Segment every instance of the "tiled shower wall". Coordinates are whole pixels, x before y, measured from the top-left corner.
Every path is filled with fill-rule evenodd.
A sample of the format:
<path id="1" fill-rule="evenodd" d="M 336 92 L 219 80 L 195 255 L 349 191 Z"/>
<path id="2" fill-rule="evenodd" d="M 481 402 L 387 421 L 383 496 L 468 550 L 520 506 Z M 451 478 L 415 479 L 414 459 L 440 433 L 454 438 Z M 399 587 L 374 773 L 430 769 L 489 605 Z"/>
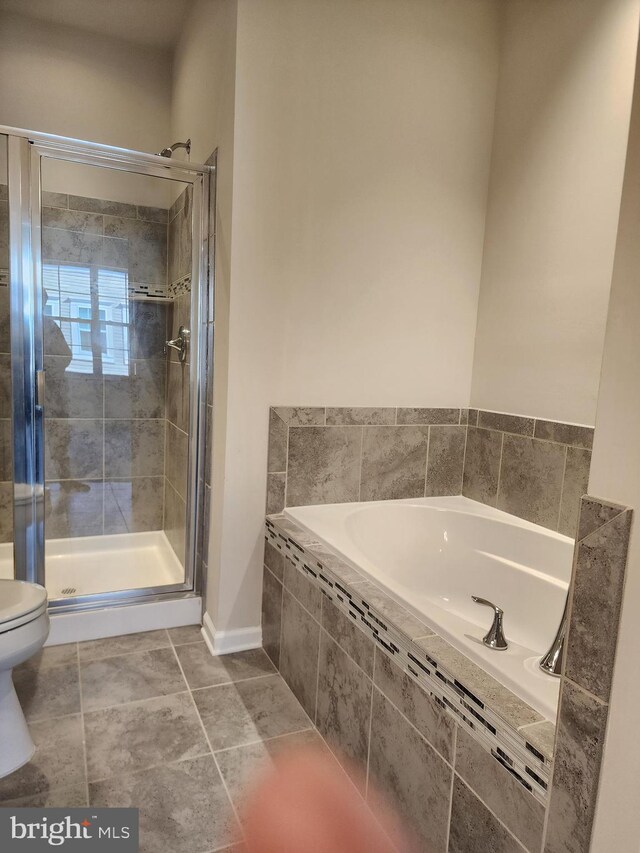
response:
<path id="1" fill-rule="evenodd" d="M 267 513 L 280 512 L 285 506 L 461 494 L 574 537 L 580 498 L 587 490 L 593 432 L 591 428 L 482 411 L 452 408 L 389 408 L 273 407 L 269 415 L 269 440 Z"/>
<path id="2" fill-rule="evenodd" d="M 188 471 L 190 382 L 191 347 L 188 347 L 186 362 L 180 362 L 178 351 L 168 348 L 167 359 L 165 471 L 164 492 L 164 530 L 176 554 L 184 563 L 186 528 L 185 530 Z M 191 286 L 190 282 L 192 263 L 191 206 L 192 192 L 189 188 L 183 190 L 170 209 L 168 232 L 168 291 L 171 297 L 168 313 L 168 337 L 176 339 L 181 325 L 191 330 Z"/>
<path id="3" fill-rule="evenodd" d="M 75 347 L 68 348 L 56 324 L 45 316 L 46 423 L 46 531 L 49 538 L 164 529 L 181 561 L 184 553 L 184 505 L 187 463 L 185 454 L 189 387 L 188 372 L 174 359 L 164 355 L 164 342 L 170 335 L 175 338 L 179 324 L 189 325 L 191 248 L 190 197 L 184 191 L 169 210 L 56 193 L 43 193 L 43 261 L 53 269 L 61 264 L 86 269 L 89 276 L 104 268 L 127 271 L 129 296 L 128 341 L 117 316 L 112 318 L 110 350 L 127 368 L 119 374 L 102 362 L 100 342 L 95 346 L 88 373 L 66 370 Z M 8 269 L 6 185 L 0 187 L 0 541 L 11 541 L 11 487 L 9 313 L 7 278 L 1 271 Z M 72 339 L 71 326 L 79 327 L 79 321 L 62 320 L 68 339 Z M 165 442 L 170 465 L 165 467 Z"/>

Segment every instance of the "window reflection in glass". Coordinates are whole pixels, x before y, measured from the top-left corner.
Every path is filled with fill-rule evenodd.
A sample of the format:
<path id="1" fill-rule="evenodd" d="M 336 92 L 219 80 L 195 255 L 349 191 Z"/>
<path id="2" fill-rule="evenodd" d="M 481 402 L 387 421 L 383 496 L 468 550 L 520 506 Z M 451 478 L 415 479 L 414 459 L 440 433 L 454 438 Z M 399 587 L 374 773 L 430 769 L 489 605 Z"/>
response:
<path id="1" fill-rule="evenodd" d="M 43 281 L 45 297 L 44 314 L 46 323 L 54 323 L 58 330 L 53 330 L 58 336 L 62 335 L 70 356 L 67 371 L 88 374 L 128 375 L 130 358 L 129 347 L 129 318 L 128 277 L 125 271 L 102 267 L 62 264 L 47 262 L 43 264 Z"/>

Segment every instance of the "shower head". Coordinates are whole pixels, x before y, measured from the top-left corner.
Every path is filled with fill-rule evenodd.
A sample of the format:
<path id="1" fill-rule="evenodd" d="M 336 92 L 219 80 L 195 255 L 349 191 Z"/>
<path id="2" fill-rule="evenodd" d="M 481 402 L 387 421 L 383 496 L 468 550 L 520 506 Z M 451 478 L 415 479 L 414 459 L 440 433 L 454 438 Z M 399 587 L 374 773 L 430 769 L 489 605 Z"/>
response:
<path id="1" fill-rule="evenodd" d="M 190 154 L 191 146 L 191 140 L 188 138 L 186 142 L 181 142 L 175 143 L 170 146 L 163 149 L 159 152 L 158 151 L 156 155 L 171 158 L 174 151 L 178 149 L 185 149 L 188 155 Z"/>

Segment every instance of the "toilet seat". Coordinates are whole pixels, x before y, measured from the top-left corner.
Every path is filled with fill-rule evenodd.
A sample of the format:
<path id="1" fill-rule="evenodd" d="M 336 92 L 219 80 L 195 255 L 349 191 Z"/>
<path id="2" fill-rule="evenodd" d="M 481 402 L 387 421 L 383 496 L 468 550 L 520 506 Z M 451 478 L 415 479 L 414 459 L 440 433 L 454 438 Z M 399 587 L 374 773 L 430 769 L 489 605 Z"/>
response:
<path id="1" fill-rule="evenodd" d="M 40 585 L 11 579 L 0 579 L 0 634 L 7 632 L 37 619 L 47 608 L 47 593 L 45 588 Z"/>

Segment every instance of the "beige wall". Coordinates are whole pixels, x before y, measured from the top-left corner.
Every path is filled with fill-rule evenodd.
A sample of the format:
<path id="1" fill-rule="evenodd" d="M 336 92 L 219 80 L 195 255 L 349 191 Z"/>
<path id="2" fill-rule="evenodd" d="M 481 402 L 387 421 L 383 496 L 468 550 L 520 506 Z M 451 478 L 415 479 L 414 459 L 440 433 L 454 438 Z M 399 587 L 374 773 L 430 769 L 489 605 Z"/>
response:
<path id="1" fill-rule="evenodd" d="M 268 406 L 274 403 L 462 405 L 469 396 L 498 58 L 498 21 L 493 0 L 425 3 L 420 0 L 328 0 L 239 0 L 238 7 L 228 381 L 223 515 L 215 558 L 220 568 L 219 593 L 212 619 L 219 630 L 259 625 Z"/>
<path id="2" fill-rule="evenodd" d="M 270 248 L 260 272 L 262 280 L 286 288 L 287 302 L 282 324 L 286 350 L 282 397 L 271 402 L 344 405 L 466 405 L 469 398 L 498 63 L 498 19 L 496 3 L 461 0 L 446 3 L 417 0 L 330 0 L 324 3 L 275 0 L 261 12 L 272 33 L 262 55 L 273 71 L 264 88 L 269 105 L 259 129 L 261 142 L 269 147 L 266 210 L 275 205 L 279 215 L 267 217 L 263 229 Z"/>
<path id="3" fill-rule="evenodd" d="M 640 358 L 640 66 L 637 74 L 631 129 L 609 310 L 589 488 L 589 493 L 629 505 L 634 509 L 634 514 L 620 631 L 600 792 L 591 853 L 631 853 L 640 849 L 640 789 L 638 785 L 638 768 L 640 764 L 640 680 L 638 676 L 638 624 L 640 620 L 640 400 L 638 370 Z"/>
<path id="4" fill-rule="evenodd" d="M 170 55 L 167 51 L 137 46 L 127 42 L 0 12 L 0 124 L 57 134 L 150 152 L 156 151 L 170 143 Z M 130 176 L 95 170 L 90 175 L 78 168 L 68 167 L 49 171 L 47 189 L 108 198 L 139 204 L 166 204 L 169 196 L 159 182 L 131 180 Z"/>
<path id="5" fill-rule="evenodd" d="M 227 478 L 227 453 L 231 454 L 229 470 L 234 473 L 235 451 L 232 440 L 244 415 L 228 410 L 229 365 L 235 365 L 236 344 L 231 348 L 229 332 L 230 316 L 232 206 L 234 181 L 234 146 L 237 0 L 196 0 L 186 21 L 174 57 L 172 81 L 172 136 L 178 139 L 192 138 L 192 159 L 202 161 L 218 148 L 216 185 L 215 324 L 214 360 L 215 365 L 213 470 L 209 552 L 206 608 L 215 626 L 221 623 L 221 602 L 231 601 L 227 608 L 251 609 L 254 597 L 250 596 L 248 606 L 237 592 L 235 575 L 221 570 L 223 556 L 233 545 L 227 545 L 233 527 L 228 520 L 238 515 L 238 505 L 235 500 L 235 476 Z M 248 624 L 241 617 L 238 624 Z"/>
<path id="6" fill-rule="evenodd" d="M 635 61 L 637 6 L 636 0 L 510 0 L 504 6 L 502 52 L 473 376 L 471 406 L 593 425 L 595 412 L 626 146 Z"/>

